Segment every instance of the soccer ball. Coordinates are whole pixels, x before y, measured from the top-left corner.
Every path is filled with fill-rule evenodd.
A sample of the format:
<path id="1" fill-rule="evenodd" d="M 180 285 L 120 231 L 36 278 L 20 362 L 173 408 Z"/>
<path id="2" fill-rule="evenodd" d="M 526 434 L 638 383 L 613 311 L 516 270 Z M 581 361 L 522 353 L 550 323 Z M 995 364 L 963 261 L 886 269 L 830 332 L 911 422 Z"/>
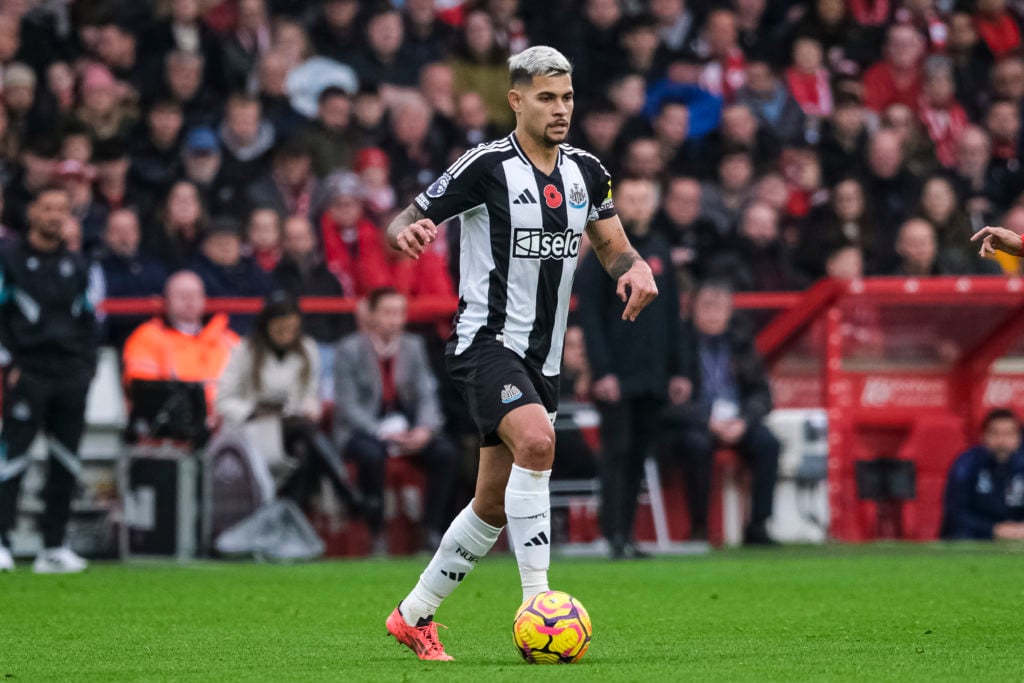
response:
<path id="1" fill-rule="evenodd" d="M 546 591 L 526 600 L 517 611 L 513 627 L 513 640 L 526 662 L 541 664 L 574 663 L 580 660 L 588 649 L 592 631 L 591 621 L 588 612 L 578 600 L 563 591 Z"/>

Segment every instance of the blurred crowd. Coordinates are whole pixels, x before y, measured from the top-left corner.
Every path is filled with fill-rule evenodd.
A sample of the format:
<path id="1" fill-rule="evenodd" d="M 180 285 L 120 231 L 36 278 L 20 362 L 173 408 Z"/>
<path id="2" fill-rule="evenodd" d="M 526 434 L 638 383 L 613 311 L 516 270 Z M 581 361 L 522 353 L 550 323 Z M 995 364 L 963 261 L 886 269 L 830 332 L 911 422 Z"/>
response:
<path id="1" fill-rule="evenodd" d="M 394 286 L 408 296 L 451 294 L 457 269 L 458 225 L 420 262 L 404 261 L 384 247 L 381 227 L 466 148 L 505 133 L 514 122 L 505 100 L 508 54 L 542 42 L 563 50 L 574 61 L 577 104 L 572 142 L 598 155 L 615 177 L 647 177 L 659 186 L 654 230 L 671 246 L 671 262 L 683 288 L 706 276 L 727 277 L 738 290 L 795 290 L 824 275 L 899 274 L 912 275 L 1017 272 L 1018 264 L 976 260 L 966 240 L 988 222 L 1024 230 L 1024 209 L 1017 205 L 1024 183 L 1018 158 L 1024 79 L 1018 12 L 1024 4 L 1005 0 L 852 0 L 695 2 L 684 0 L 589 0 L 555 3 L 526 0 L 359 2 L 352 0 L 171 0 L 167 2 L 7 0 L 0 15 L 0 171 L 3 232 L 24 232 L 26 208 L 41 187 L 58 182 L 73 198 L 66 239 L 94 262 L 94 299 L 158 294 L 170 273 L 186 267 L 200 275 L 210 296 L 263 296 L 278 284 L 298 294 L 362 296 L 378 286 Z"/>
<path id="2" fill-rule="evenodd" d="M 607 414 L 604 441 L 625 458 L 647 431 L 638 420 L 653 414 L 645 400 L 676 408 L 676 434 L 698 458 L 692 478 L 706 480 L 713 445 L 732 444 L 763 474 L 754 494 L 753 541 L 763 540 L 779 446 L 759 422 L 771 405 L 762 369 L 754 355 L 737 365 L 724 354 L 746 354 L 750 334 L 732 340 L 731 291 L 801 290 L 819 277 L 1020 273 L 1018 260 L 980 260 L 968 241 L 985 224 L 1001 224 L 1024 234 L 1024 175 L 1019 162 L 1024 83 L 1020 0 L 570 0 L 399 0 L 393 3 L 349 0 L 3 0 L 0 11 L 0 240 L 27 232 L 30 210 L 46 187 L 61 187 L 70 200 L 63 241 L 90 262 L 90 300 L 166 294 L 167 314 L 151 321 L 121 316 L 104 321 L 105 342 L 125 347 L 125 379 L 170 376 L 207 382 L 211 404 L 230 351 L 242 334 L 272 350 L 271 332 L 251 316 L 205 317 L 204 297 L 333 296 L 369 299 L 358 334 L 336 345 L 354 327 L 339 316 L 310 315 L 276 352 L 293 352 L 305 387 L 314 375 L 320 397 L 337 401 L 335 440 L 360 462 L 380 463 L 394 449 L 446 462 L 455 456 L 440 434 L 438 408 L 407 397 L 391 361 L 401 344 L 412 344 L 386 312 L 423 296 L 453 296 L 458 274 L 459 221 L 450 221 L 425 256 L 414 262 L 386 248 L 382 229 L 464 150 L 508 132 L 515 122 L 506 101 L 508 56 L 532 44 L 552 44 L 573 60 L 576 98 L 572 143 L 597 155 L 612 173 L 625 227 L 669 292 L 718 294 L 709 318 L 644 350 L 664 354 L 664 367 L 652 385 L 630 384 L 630 355 L 616 352 L 621 333 L 597 309 L 581 311 L 567 348 L 568 397 L 596 400 Z M 603 522 L 610 537 L 629 528 L 638 476 L 635 462 L 606 482 L 622 487 L 623 510 Z M 379 528 L 381 471 L 366 466 L 359 487 L 371 501 L 354 501 Z M 313 444 L 308 427 L 320 418 L 318 407 L 293 411 L 288 440 Z M 415 386 L 424 396 L 437 393 L 424 355 Z M 392 412 L 404 413 L 418 405 L 386 439 L 379 422 Z M 699 491 L 693 490 L 695 535 L 705 532 Z M 429 482 L 431 500 L 451 498 L 444 482 Z M 254 412 L 280 404 L 276 395 L 256 400 Z M 673 305 L 651 318 L 690 316 Z M 448 503 L 428 513 L 439 530 Z M 370 422 L 358 409 L 366 401 L 379 407 Z M 374 358 L 381 377 L 363 377 Z M 246 370 L 229 373 L 243 387 Z"/>

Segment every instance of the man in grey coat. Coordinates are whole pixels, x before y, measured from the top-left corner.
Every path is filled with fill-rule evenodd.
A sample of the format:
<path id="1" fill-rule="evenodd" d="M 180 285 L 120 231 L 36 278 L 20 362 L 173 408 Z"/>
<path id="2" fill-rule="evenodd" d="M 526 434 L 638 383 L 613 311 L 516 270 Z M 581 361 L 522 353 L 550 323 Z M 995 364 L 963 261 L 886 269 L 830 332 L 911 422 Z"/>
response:
<path id="1" fill-rule="evenodd" d="M 335 439 L 347 459 L 357 462 L 367 521 L 374 539 L 374 551 L 381 555 L 385 548 L 382 501 L 386 462 L 389 457 L 414 457 L 427 474 L 427 487 L 424 505 L 424 547 L 435 549 L 449 521 L 449 511 L 455 478 L 456 450 L 441 430 L 443 424 L 436 379 L 431 369 L 423 340 L 405 332 L 406 302 L 404 295 L 391 288 L 379 288 L 368 296 L 365 330 L 344 338 L 337 347 L 335 362 Z"/>

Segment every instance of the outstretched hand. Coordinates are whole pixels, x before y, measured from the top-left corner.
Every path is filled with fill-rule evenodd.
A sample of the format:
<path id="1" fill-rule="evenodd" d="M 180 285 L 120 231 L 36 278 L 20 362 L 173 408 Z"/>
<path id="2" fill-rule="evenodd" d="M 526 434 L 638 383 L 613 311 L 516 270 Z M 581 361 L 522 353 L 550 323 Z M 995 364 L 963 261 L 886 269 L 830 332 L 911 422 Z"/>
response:
<path id="1" fill-rule="evenodd" d="M 637 258 L 627 272 L 618 278 L 616 291 L 619 298 L 627 304 L 622 315 L 622 320 L 635 321 L 638 314 L 658 296 L 658 291 L 653 274 L 648 264 L 644 260 Z"/>
<path id="2" fill-rule="evenodd" d="M 1013 231 L 1005 228 L 999 227 L 986 226 L 972 236 L 971 241 L 976 242 L 981 240 L 981 246 L 978 254 L 983 257 L 993 255 L 999 250 L 1015 256 L 1020 256 L 1024 250 L 1024 244 L 1020 235 Z"/>
<path id="3" fill-rule="evenodd" d="M 413 259 L 417 259 L 436 238 L 438 233 L 436 225 L 430 219 L 424 218 L 410 224 L 399 232 L 396 236 L 392 246 Z"/>

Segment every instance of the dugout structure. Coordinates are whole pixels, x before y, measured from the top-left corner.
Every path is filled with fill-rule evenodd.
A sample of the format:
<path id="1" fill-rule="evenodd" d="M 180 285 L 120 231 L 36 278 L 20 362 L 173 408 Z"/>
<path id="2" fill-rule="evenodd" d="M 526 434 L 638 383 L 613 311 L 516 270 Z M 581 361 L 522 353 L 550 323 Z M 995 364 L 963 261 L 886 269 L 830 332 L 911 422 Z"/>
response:
<path id="1" fill-rule="evenodd" d="M 1006 406 L 1024 416 L 1024 279 L 997 277 L 942 277 L 934 278 L 870 278 L 848 282 L 825 280 L 802 292 L 736 294 L 737 309 L 750 318 L 758 330 L 757 343 L 771 371 L 776 409 L 824 408 L 828 418 L 828 469 L 829 537 L 842 541 L 866 541 L 881 538 L 929 540 L 937 537 L 941 522 L 941 497 L 949 465 L 960 451 L 977 440 L 981 421 L 989 409 Z M 436 324 L 439 334 L 445 334 L 458 301 L 453 298 L 425 298 L 410 303 L 410 321 Z M 351 299 L 309 298 L 302 301 L 305 312 L 351 314 L 356 306 Z M 108 314 L 153 313 L 160 309 L 158 299 L 105 301 Z M 209 299 L 208 310 L 253 314 L 262 302 L 247 299 Z M 869 466 L 882 459 L 877 470 Z M 875 487 L 864 483 L 874 477 Z"/>
<path id="2" fill-rule="evenodd" d="M 1024 281 L 1018 278 L 943 277 L 939 278 L 873 278 L 849 282 L 823 281 L 799 295 L 746 295 L 745 306 L 756 309 L 774 306 L 777 313 L 759 330 L 758 345 L 771 368 L 777 408 L 825 407 L 828 418 L 828 491 L 831 537 L 844 541 L 863 541 L 884 538 L 927 540 L 937 538 L 941 523 L 943 489 L 950 464 L 963 449 L 977 440 L 983 416 L 994 407 L 1008 407 L 1024 415 Z"/>

